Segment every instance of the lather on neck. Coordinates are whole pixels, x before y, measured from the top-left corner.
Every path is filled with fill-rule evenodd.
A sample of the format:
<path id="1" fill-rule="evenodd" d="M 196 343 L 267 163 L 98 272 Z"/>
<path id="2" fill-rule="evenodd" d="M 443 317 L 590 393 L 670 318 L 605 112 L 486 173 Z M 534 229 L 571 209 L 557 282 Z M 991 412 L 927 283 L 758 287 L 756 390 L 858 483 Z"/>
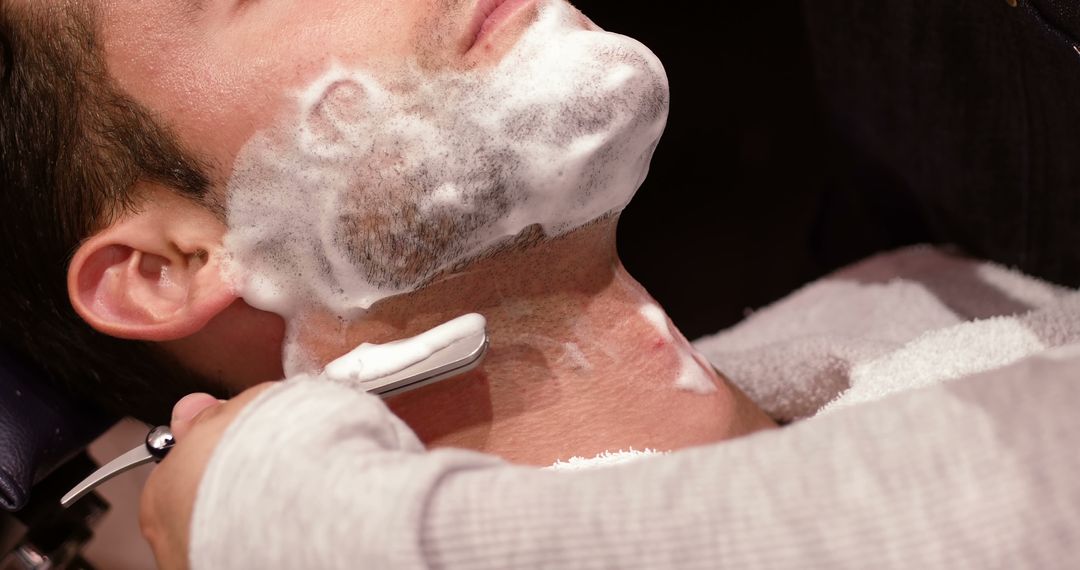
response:
<path id="1" fill-rule="evenodd" d="M 300 320 L 295 339 L 323 364 L 363 342 L 381 343 L 411 336 L 465 313 L 478 312 L 487 318 L 492 350 L 476 372 L 391 399 L 388 404 L 430 445 L 463 447 L 494 453 L 516 462 L 543 466 L 574 456 L 592 457 L 598 453 L 632 448 L 670 450 L 731 438 L 774 425 L 758 408 L 705 362 L 694 359 L 688 343 L 668 321 L 667 331 L 657 326 L 655 301 L 624 269 L 615 251 L 615 219 L 609 219 L 532 247 L 506 251 L 474 263 L 418 291 L 381 302 L 361 319 L 341 324 L 335 318 L 312 315 Z M 697 391 L 685 388 L 687 374 L 697 383 Z"/>

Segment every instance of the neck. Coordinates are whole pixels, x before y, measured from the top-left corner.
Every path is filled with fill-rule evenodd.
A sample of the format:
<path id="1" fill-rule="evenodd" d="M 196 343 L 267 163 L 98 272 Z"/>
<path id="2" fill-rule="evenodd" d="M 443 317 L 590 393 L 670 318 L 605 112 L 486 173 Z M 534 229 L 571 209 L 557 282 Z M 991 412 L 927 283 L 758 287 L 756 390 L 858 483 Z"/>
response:
<path id="1" fill-rule="evenodd" d="M 387 403 L 428 445 L 462 447 L 492 453 L 521 464 L 548 465 L 560 459 L 623 449 L 673 450 L 739 436 L 774 425 L 754 404 L 696 354 L 648 293 L 626 273 L 615 252 L 615 221 L 603 222 L 546 243 L 501 254 L 470 265 L 467 271 L 451 274 L 420 291 L 380 303 L 361 320 L 342 326 L 329 326 L 330 319 L 308 318 L 295 330 L 299 343 L 325 363 L 362 342 L 380 343 L 414 335 L 459 315 L 475 311 L 486 316 L 491 346 L 483 364 L 474 372 L 393 398 Z"/>

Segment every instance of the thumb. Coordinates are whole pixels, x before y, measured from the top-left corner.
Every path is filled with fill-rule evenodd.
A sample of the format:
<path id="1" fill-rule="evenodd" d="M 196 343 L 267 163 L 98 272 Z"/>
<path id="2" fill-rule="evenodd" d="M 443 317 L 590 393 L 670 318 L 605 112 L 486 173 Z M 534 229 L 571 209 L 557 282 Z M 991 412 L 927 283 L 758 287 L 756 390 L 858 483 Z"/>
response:
<path id="1" fill-rule="evenodd" d="M 200 393 L 187 395 L 174 405 L 170 427 L 174 436 L 178 441 L 185 437 L 206 411 L 221 406 L 223 402 L 208 394 Z"/>

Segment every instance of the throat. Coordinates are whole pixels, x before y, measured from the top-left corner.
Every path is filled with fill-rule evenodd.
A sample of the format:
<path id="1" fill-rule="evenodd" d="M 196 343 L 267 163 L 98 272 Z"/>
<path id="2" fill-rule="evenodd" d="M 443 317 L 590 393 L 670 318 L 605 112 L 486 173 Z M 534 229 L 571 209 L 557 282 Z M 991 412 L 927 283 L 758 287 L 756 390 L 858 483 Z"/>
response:
<path id="1" fill-rule="evenodd" d="M 409 336 L 464 313 L 479 312 L 487 319 L 491 347 L 481 367 L 471 373 L 395 397 L 387 403 L 431 447 L 461 447 L 495 454 L 513 462 L 543 466 L 563 460 L 631 449 L 667 451 L 723 440 L 773 426 L 769 419 L 693 350 L 655 301 L 623 268 L 615 252 L 614 222 L 598 224 L 552 242 L 494 257 L 408 296 L 407 305 L 382 307 L 348 329 L 349 344 L 338 348 L 342 353 L 361 342 L 383 342 Z"/>

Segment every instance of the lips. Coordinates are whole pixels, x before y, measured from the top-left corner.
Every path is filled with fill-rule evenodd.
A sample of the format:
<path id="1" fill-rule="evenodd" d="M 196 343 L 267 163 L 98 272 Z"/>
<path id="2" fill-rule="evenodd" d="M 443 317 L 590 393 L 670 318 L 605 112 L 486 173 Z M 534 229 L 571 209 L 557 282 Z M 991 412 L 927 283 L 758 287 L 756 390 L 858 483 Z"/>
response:
<path id="1" fill-rule="evenodd" d="M 498 28 L 500 24 L 507 21 L 518 9 L 535 0 L 478 0 L 469 30 L 468 37 L 472 39 L 468 42 L 469 50 Z"/>

